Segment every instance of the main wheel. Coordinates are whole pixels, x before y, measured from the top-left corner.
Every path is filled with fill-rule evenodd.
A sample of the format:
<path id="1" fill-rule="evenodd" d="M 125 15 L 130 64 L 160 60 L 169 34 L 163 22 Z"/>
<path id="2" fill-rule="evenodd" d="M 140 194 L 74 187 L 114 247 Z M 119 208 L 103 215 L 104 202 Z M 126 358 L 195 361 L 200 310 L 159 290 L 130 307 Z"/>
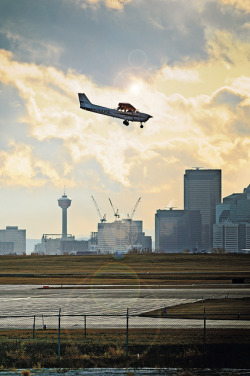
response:
<path id="1" fill-rule="evenodd" d="M 140 126 L 140 128 L 143 128 L 144 127 L 142 123 Z"/>
<path id="2" fill-rule="evenodd" d="M 124 120 L 123 123 L 124 125 L 128 126 L 129 125 L 129 121 L 128 120 Z"/>

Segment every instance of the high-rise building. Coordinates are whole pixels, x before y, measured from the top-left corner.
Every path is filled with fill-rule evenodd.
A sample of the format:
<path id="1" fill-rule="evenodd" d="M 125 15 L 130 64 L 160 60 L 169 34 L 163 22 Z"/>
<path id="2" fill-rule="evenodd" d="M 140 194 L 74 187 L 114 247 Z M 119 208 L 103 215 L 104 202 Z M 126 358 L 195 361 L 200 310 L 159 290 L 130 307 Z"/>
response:
<path id="1" fill-rule="evenodd" d="M 213 226 L 213 248 L 216 249 L 222 249 L 229 252 L 237 252 L 238 250 L 239 224 L 234 224 L 230 222 L 223 222 L 225 223 L 215 224 Z"/>
<path id="2" fill-rule="evenodd" d="M 201 248 L 201 216 L 200 211 L 184 210 L 157 210 L 157 212 L 155 215 L 155 247 L 156 251 L 161 252 L 176 252 L 183 251 L 187 249 L 192 250 Z"/>
<path id="3" fill-rule="evenodd" d="M 69 199 L 65 193 L 64 193 L 61 198 L 58 199 L 58 204 L 62 209 L 62 238 L 67 238 L 67 210 L 68 208 L 71 204 L 71 199 Z"/>
<path id="4" fill-rule="evenodd" d="M 250 185 L 246 188 L 244 188 L 243 193 L 234 193 L 224 198 L 223 199 L 223 203 L 216 205 L 216 224 L 221 223 L 225 221 L 230 221 L 233 223 L 250 223 Z"/>
<path id="5" fill-rule="evenodd" d="M 198 168 L 187 170 L 185 171 L 184 180 L 184 210 L 199 210 L 201 214 L 202 224 L 202 232 L 201 236 L 202 242 L 202 248 L 209 251 L 213 246 L 213 226 L 216 221 L 216 205 L 221 202 L 221 169 L 202 169 Z"/>
<path id="6" fill-rule="evenodd" d="M 121 220 L 117 220 L 113 222 L 104 222 L 98 223 L 98 251 L 102 253 L 113 253 L 118 251 L 123 252 L 127 252 L 135 249 L 142 252 L 145 243 L 148 248 L 149 242 L 149 238 L 145 239 L 145 235 L 142 230 L 142 221 L 136 221 L 129 219 L 123 219 Z"/>
<path id="7" fill-rule="evenodd" d="M 244 189 L 243 193 L 234 193 L 224 198 L 223 199 L 223 203 L 216 205 L 216 223 L 213 227 L 213 248 L 223 248 L 229 252 L 234 252 L 250 249 L 250 243 L 249 239 L 250 229 L 250 185 Z"/>
<path id="8" fill-rule="evenodd" d="M 213 248 L 218 249 L 220 248 L 227 252 L 241 252 L 246 250 L 250 251 L 250 223 L 233 223 L 229 221 L 225 221 L 225 222 L 213 225 Z"/>
<path id="9" fill-rule="evenodd" d="M 7 226 L 5 230 L 0 230 L 0 254 L 16 254 L 18 255 L 26 253 L 26 230 L 24 230 L 18 229 L 18 226 Z"/>

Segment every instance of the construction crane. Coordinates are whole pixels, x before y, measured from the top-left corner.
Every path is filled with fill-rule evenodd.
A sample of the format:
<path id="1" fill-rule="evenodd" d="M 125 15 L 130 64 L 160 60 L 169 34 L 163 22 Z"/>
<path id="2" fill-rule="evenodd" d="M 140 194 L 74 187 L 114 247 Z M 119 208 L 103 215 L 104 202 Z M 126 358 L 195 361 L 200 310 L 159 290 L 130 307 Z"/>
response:
<path id="1" fill-rule="evenodd" d="M 120 218 L 120 216 L 118 212 L 118 209 L 115 210 L 111 200 L 109 197 L 109 201 L 113 210 L 114 214 L 114 215 L 116 218 Z"/>
<path id="2" fill-rule="evenodd" d="M 138 205 L 141 200 L 141 198 L 140 196 L 136 203 L 132 211 L 131 215 L 127 214 L 129 215 L 127 215 L 128 219 L 132 221 L 134 215 Z"/>
<path id="3" fill-rule="evenodd" d="M 106 221 L 106 214 L 105 214 L 102 216 L 96 201 L 93 196 L 91 196 L 95 206 L 97 210 L 98 214 L 100 218 L 100 220 L 102 223 Z"/>

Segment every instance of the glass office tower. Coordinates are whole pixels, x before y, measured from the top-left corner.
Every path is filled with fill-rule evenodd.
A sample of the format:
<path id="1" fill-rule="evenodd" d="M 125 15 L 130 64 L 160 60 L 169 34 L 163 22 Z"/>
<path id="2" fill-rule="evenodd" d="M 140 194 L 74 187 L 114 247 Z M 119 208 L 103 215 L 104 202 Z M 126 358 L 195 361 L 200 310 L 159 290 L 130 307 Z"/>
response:
<path id="1" fill-rule="evenodd" d="M 179 210 L 157 210 L 155 217 L 155 248 L 157 252 L 181 252 L 187 249 L 192 250 L 196 249 L 200 249 L 201 245 L 201 215 L 199 211 Z"/>
<path id="2" fill-rule="evenodd" d="M 224 203 L 216 205 L 216 223 L 213 227 L 214 231 L 213 248 L 223 248 L 227 251 L 240 251 L 250 249 L 250 185 L 244 189 L 243 193 L 234 193 L 222 199 Z"/>
<path id="3" fill-rule="evenodd" d="M 212 249 L 213 245 L 213 226 L 216 222 L 216 205 L 221 203 L 221 169 L 204 169 L 196 168 L 194 169 L 186 170 L 184 177 L 184 210 L 199 210 L 202 218 L 202 232 L 201 236 L 203 249 L 208 250 Z"/>

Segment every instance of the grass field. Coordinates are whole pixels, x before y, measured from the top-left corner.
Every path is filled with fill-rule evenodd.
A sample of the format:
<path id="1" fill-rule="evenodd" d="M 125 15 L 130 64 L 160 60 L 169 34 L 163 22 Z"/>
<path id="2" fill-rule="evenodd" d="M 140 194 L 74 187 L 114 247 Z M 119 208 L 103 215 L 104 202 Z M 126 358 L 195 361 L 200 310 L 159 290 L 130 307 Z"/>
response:
<path id="1" fill-rule="evenodd" d="M 250 331 L 241 329 L 208 329 L 206 335 L 206 351 L 204 351 L 204 337 L 202 329 L 129 329 L 128 349 L 126 345 L 126 330 L 119 330 L 89 329 L 85 339 L 82 330 L 61 330 L 60 362 L 58 358 L 58 334 L 57 330 L 36 331 L 36 337 L 32 340 L 32 331 L 1 331 L 0 362 L 0 369 L 10 367 L 20 368 L 61 367 L 125 367 L 129 366 L 138 367 L 217 367 L 235 367 L 246 368 L 250 366 L 249 350 L 250 340 Z"/>
<path id="2" fill-rule="evenodd" d="M 109 284 L 116 285 L 120 284 L 125 285 L 169 285 L 174 284 L 178 285 L 207 284 L 217 285 L 220 284 L 232 284 L 232 279 L 244 279 L 244 283 L 250 283 L 250 256 L 246 254 L 156 254 L 129 254 L 122 258 L 117 258 L 113 255 L 75 256 L 70 255 L 54 256 L 40 256 L 36 255 L 24 256 L 0 256 L 0 284 L 79 284 L 90 285 Z"/>
<path id="3" fill-rule="evenodd" d="M 166 328 L 160 327 L 156 329 L 144 328 L 129 328 L 129 345 L 144 346 L 162 345 L 166 344 L 177 345 L 198 345 L 203 344 L 203 328 L 199 329 L 191 328 Z M 84 329 L 61 329 L 60 333 L 62 342 L 76 345 L 79 344 L 85 344 L 86 348 L 98 345 L 111 345 L 115 347 L 125 347 L 126 341 L 126 329 L 96 329 L 88 328 L 86 332 L 86 339 L 84 333 Z M 211 328 L 206 330 L 206 343 L 223 343 L 246 344 L 250 345 L 250 329 L 241 328 L 229 329 L 215 329 Z M 33 340 L 33 331 L 28 329 L 0 329 L 0 340 L 2 341 L 7 339 L 11 342 L 21 340 Z M 58 342 L 58 329 L 46 329 L 48 330 L 36 329 L 33 343 L 42 341 L 46 343 Z"/>

